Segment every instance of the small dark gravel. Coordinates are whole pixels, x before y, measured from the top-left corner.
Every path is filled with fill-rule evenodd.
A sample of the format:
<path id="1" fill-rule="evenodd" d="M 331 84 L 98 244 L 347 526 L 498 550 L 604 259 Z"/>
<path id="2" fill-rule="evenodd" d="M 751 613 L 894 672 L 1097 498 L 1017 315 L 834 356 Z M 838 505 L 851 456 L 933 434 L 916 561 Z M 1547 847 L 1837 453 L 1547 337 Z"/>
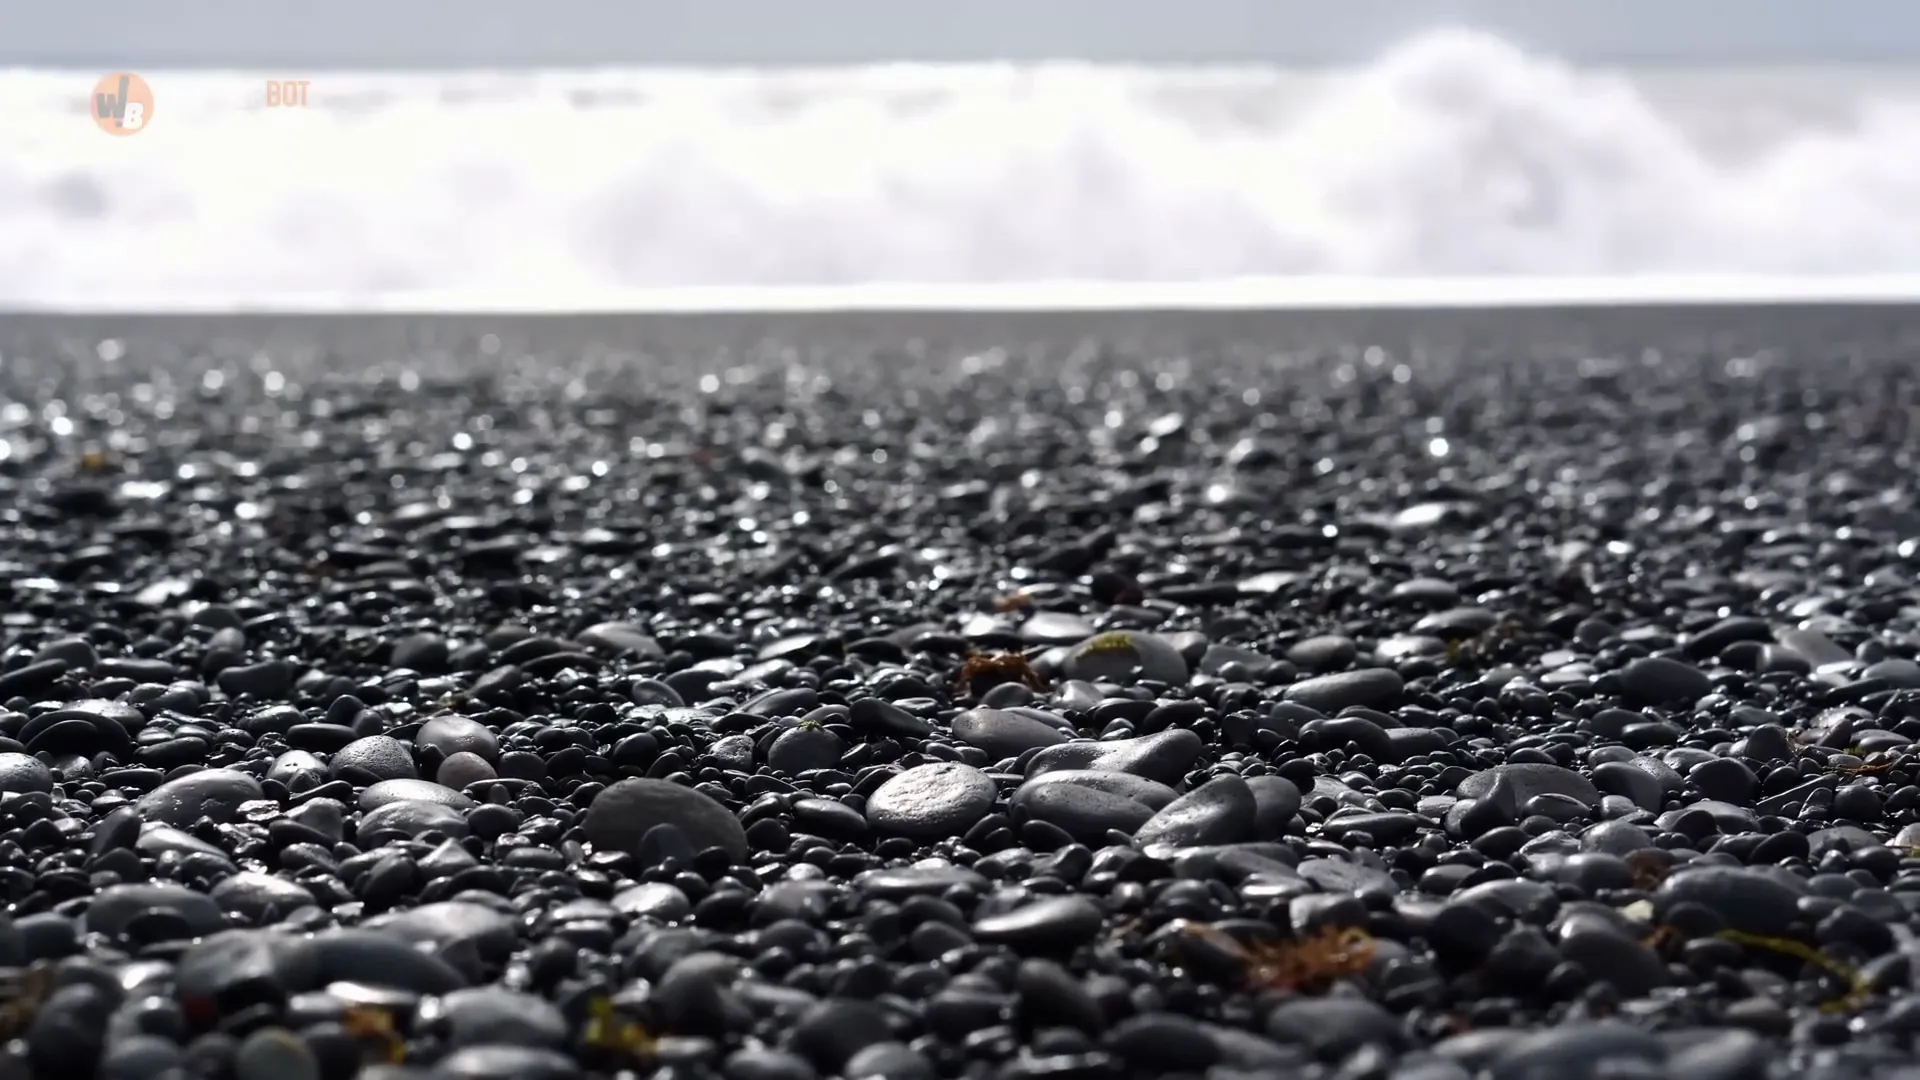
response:
<path id="1" fill-rule="evenodd" d="M 0 338 L 0 990 L 0 1076 L 50 1080 L 657 1077 L 663 1080 L 1243 1080 L 1764 1080 L 1910 1077 L 1920 1041 L 1913 972 L 1920 933 L 1920 394 L 1920 311 L 1880 308 L 1310 315 L 876 316 L 611 319 L 7 319 Z"/>

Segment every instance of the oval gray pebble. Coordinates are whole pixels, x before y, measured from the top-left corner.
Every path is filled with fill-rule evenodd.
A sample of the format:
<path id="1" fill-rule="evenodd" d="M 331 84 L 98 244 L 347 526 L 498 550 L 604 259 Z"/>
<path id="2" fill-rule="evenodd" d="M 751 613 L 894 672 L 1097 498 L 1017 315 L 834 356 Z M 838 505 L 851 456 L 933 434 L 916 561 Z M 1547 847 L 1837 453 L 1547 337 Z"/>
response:
<path id="1" fill-rule="evenodd" d="M 1141 680 L 1158 682 L 1176 686 L 1186 684 L 1191 670 L 1185 659 L 1173 645 L 1157 635 L 1133 631 L 1113 631 L 1095 635 L 1072 647 L 1062 664 L 1062 672 L 1068 678 L 1091 682 L 1130 683 Z"/>
<path id="2" fill-rule="evenodd" d="M 586 839 L 598 850 L 636 853 L 641 839 L 654 825 L 671 824 L 682 830 L 698 849 L 720 848 L 739 861 L 749 852 L 744 829 L 734 813 L 704 793 L 661 779 L 627 779 L 611 785 L 596 795 L 581 824 Z"/>
<path id="3" fill-rule="evenodd" d="M 992 811 L 998 791 L 992 779 L 976 768 L 958 763 L 936 763 L 914 767 L 886 781 L 869 797 L 866 814 L 869 824 L 879 832 L 925 841 L 961 836 Z"/>

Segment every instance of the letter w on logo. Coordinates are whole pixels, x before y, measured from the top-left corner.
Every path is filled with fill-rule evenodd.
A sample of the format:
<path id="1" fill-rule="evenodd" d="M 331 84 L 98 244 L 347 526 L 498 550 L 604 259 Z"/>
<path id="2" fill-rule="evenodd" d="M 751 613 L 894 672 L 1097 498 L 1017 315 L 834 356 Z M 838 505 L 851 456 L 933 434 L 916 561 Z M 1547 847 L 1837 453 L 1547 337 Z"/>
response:
<path id="1" fill-rule="evenodd" d="M 95 95 L 96 114 L 99 119 L 124 119 L 129 94 L 130 78 L 124 75 L 119 78 L 117 94 L 99 93 Z"/>

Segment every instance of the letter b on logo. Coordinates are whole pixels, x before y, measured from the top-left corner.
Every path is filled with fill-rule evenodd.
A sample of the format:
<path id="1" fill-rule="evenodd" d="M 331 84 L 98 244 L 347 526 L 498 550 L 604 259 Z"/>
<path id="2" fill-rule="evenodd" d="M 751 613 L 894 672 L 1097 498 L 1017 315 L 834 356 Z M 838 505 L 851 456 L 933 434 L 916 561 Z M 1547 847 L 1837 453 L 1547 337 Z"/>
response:
<path id="1" fill-rule="evenodd" d="M 90 102 L 90 115 L 100 130 L 113 136 L 129 136 L 145 130 L 155 115 L 154 94 L 145 80 L 132 73 L 120 72 L 107 75 L 95 84 Z"/>

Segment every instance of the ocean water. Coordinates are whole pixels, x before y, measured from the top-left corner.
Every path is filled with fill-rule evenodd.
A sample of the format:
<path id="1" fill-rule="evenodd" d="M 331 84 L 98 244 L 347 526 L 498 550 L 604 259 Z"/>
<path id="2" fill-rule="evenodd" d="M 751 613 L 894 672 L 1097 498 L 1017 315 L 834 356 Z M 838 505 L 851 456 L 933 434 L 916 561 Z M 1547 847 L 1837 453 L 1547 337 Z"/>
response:
<path id="1" fill-rule="evenodd" d="M 141 71 L 155 93 L 151 126 L 134 137 L 105 136 L 88 115 L 94 71 L 0 70 L 0 306 L 18 309 L 752 306 L 933 303 L 938 297 L 987 304 L 1273 303 L 1722 296 L 1915 297 L 1920 279 L 1920 77 L 1894 69 L 1608 70 L 1578 67 L 1485 33 L 1455 29 L 1410 39 L 1363 66 L 1332 71 L 1069 64 L 378 74 L 309 73 L 305 107 L 266 107 L 263 72 Z"/>

